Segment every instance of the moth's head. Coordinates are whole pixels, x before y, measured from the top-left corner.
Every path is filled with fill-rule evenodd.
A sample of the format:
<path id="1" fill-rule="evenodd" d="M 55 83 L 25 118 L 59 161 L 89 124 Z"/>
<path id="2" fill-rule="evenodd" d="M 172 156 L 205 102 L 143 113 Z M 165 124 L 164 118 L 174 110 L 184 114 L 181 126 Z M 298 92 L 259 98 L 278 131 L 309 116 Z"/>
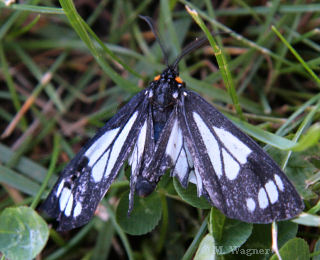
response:
<path id="1" fill-rule="evenodd" d="M 162 73 L 158 75 L 154 78 L 154 82 L 167 83 L 176 83 L 180 85 L 184 84 L 184 83 L 180 77 L 179 78 L 179 73 L 177 69 L 172 67 L 173 66 L 170 66 L 165 69 L 164 69 Z"/>

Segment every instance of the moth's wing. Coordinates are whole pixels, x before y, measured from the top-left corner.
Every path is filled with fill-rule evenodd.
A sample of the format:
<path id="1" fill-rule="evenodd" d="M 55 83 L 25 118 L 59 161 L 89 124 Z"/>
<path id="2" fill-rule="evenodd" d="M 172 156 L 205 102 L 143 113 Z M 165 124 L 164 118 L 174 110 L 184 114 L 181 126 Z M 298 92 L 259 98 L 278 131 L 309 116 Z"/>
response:
<path id="1" fill-rule="evenodd" d="M 149 149 L 148 154 L 142 174 L 146 178 L 151 182 L 158 181 L 168 168 L 175 166 L 177 160 L 181 153 L 183 142 L 183 137 L 180 129 L 178 126 L 177 110 L 177 106 L 175 106 L 166 123 L 162 130 L 157 142 L 153 150 Z"/>
<path id="2" fill-rule="evenodd" d="M 99 203 L 109 188 L 121 167 L 131 151 L 133 146 L 137 139 L 139 131 L 145 123 L 145 114 L 148 112 L 149 102 L 145 95 L 146 89 L 139 93 L 128 103 L 102 128 L 98 132 L 81 150 L 71 161 L 62 172 L 51 192 L 43 203 L 40 208 L 44 211 L 51 217 L 55 218 L 60 222 L 58 230 L 68 230 L 85 224 L 91 219 Z"/>
<path id="3" fill-rule="evenodd" d="M 148 111 L 144 116 L 144 121 L 143 125 L 139 131 L 137 139 L 133 147 L 132 152 L 128 160 L 128 164 L 131 165 L 130 188 L 128 218 L 133 208 L 134 198 L 134 194 L 138 178 L 145 166 L 146 162 L 152 160 L 155 145 L 154 140 L 154 132 L 153 121 L 152 108 L 150 105 Z"/>
<path id="4" fill-rule="evenodd" d="M 168 168 L 171 168 L 170 176 L 177 177 L 183 187 L 187 188 L 189 182 L 197 183 L 199 196 L 200 195 L 207 197 L 206 191 L 200 187 L 202 187 L 202 181 L 199 175 L 197 178 L 198 172 L 195 172 L 193 160 L 185 142 L 178 118 L 178 105 L 176 104 L 165 125 L 161 133 L 156 145 L 149 158 L 143 171 L 143 176 L 150 181 L 158 181 Z"/>
<path id="5" fill-rule="evenodd" d="M 216 109 L 195 92 L 185 90 L 185 99 L 181 101 L 178 107 L 178 116 L 179 124 L 186 146 L 190 153 L 193 161 L 198 188 L 198 195 L 208 196 L 213 204 L 228 217 L 248 222 L 259 223 L 265 223 L 292 218 L 299 214 L 304 207 L 303 201 L 293 185 L 273 159 L 265 152 L 249 137 L 240 130 Z"/>

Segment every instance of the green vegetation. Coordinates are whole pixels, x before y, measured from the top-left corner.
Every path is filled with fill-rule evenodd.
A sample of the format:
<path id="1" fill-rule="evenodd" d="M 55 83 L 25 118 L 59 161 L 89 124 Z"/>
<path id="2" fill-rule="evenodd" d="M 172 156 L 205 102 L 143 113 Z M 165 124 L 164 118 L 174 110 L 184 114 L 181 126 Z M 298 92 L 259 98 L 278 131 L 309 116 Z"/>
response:
<path id="1" fill-rule="evenodd" d="M 320 68 L 320 38 L 319 34 L 320 4 L 307 4 L 303 1 L 245 1 L 241 0 L 225 1 L 126 1 L 28 0 L 21 4 L 0 0 L 0 182 L 0 251 L 12 259 L 31 259 L 41 254 L 42 259 L 245 259 L 277 259 L 271 250 L 272 242 L 271 231 L 278 232 L 278 246 L 282 259 L 320 259 L 319 216 L 320 204 L 318 200 L 320 173 L 320 80 L 317 76 Z M 196 196 L 196 188 L 191 185 L 185 191 L 177 181 L 165 175 L 152 195 L 146 199 L 136 198 L 136 212 L 127 220 L 128 195 L 130 168 L 124 166 L 99 206 L 94 218 L 86 225 L 70 232 L 58 233 L 50 220 L 39 212 L 34 211 L 53 185 L 59 173 L 86 141 L 136 93 L 143 88 L 165 67 L 161 50 L 148 26 L 138 15 L 146 15 L 154 18 L 169 50 L 171 63 L 188 43 L 210 31 L 230 32 L 214 36 L 208 44 L 191 53 L 179 63 L 180 75 L 189 88 L 202 95 L 243 130 L 249 134 L 278 162 L 304 199 L 306 208 L 299 218 L 279 223 L 275 226 L 250 224 L 228 219 L 217 210 L 210 208 L 205 200 Z M 188 13 L 184 5 L 196 11 Z M 49 223 L 48 229 L 39 214 Z"/>

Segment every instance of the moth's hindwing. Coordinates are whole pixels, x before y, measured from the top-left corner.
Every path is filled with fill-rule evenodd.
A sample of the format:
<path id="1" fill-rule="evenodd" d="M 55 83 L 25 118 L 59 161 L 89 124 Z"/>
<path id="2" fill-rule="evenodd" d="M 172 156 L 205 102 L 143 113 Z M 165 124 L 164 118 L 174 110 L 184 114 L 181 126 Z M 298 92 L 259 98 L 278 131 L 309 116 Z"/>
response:
<path id="1" fill-rule="evenodd" d="M 114 116 L 82 149 L 72 160 L 63 171 L 54 187 L 41 207 L 49 216 L 57 219 L 60 223 L 58 230 L 69 230 L 87 223 L 92 217 L 99 203 L 107 191 L 130 152 L 137 139 L 139 131 L 145 124 L 145 116 L 149 109 L 149 103 L 145 96 L 145 89 L 139 93 Z"/>
<path id="2" fill-rule="evenodd" d="M 259 223 L 265 223 L 292 218 L 301 212 L 304 206 L 302 199 L 290 181 L 279 167 L 269 155 L 249 137 L 240 130 L 223 115 L 196 93 L 185 90 L 186 97 L 179 103 L 177 119 L 183 137 L 184 149 L 189 151 L 193 161 L 195 177 L 198 188 L 198 195 L 204 195 L 214 205 L 228 217 L 248 222 Z M 180 179 L 182 186 L 185 178 L 191 179 L 190 175 Z M 181 168 L 177 160 L 175 168 Z M 183 157 L 188 158 L 188 155 Z"/>

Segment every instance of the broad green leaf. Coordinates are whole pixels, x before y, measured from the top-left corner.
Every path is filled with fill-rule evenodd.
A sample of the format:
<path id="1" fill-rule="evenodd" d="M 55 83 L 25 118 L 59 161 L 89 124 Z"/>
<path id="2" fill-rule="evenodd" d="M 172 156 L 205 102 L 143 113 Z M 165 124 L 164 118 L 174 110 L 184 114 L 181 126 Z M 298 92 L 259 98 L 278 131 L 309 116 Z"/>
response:
<path id="1" fill-rule="evenodd" d="M 31 208 L 22 206 L 24 207 L 8 208 L 5 209 L 0 216 L 0 251 L 5 254 L 6 257 L 15 260 L 23 260 L 32 259 L 38 255 L 45 246 L 49 236 L 49 230 L 46 222 Z"/>
<path id="2" fill-rule="evenodd" d="M 161 218 L 162 208 L 161 198 L 157 192 L 153 192 L 149 197 L 143 198 L 134 195 L 134 208 L 129 218 L 127 216 L 129 201 L 129 191 L 124 193 L 118 205 L 116 213 L 116 218 L 117 222 L 126 233 L 133 235 L 141 235 L 149 232 L 155 228 Z"/>
<path id="3" fill-rule="evenodd" d="M 253 260 L 265 260 L 270 259 L 273 253 L 271 249 L 272 242 L 271 233 L 271 224 L 254 224 L 253 227 L 252 233 L 248 240 L 239 248 L 235 249 L 234 251 L 224 257 L 229 260 L 234 259 L 239 260 L 243 260 L 248 259 L 248 255 Z M 280 247 L 297 235 L 298 225 L 290 221 L 282 221 L 277 223 L 278 227 L 278 246 Z"/>
<path id="4" fill-rule="evenodd" d="M 209 234 L 207 234 L 202 240 L 197 250 L 194 260 L 215 260 L 216 258 L 216 254 L 219 254 L 215 251 L 218 250 L 219 252 L 219 248 L 216 247 L 214 242 L 214 238 Z"/>
<path id="5" fill-rule="evenodd" d="M 208 201 L 203 197 L 202 196 L 200 197 L 197 196 L 197 187 L 195 184 L 191 183 L 189 183 L 187 189 L 183 188 L 177 178 L 174 178 L 174 183 L 173 181 L 176 190 L 180 197 L 188 203 L 193 206 L 196 207 L 203 209 L 209 209 L 212 207 Z"/>
<path id="6" fill-rule="evenodd" d="M 295 237 L 297 234 L 298 229 L 298 225 L 295 223 L 289 220 L 290 221 L 282 221 L 277 223 L 278 229 L 278 247 L 281 247 L 291 239 Z"/>
<path id="7" fill-rule="evenodd" d="M 299 260 L 309 260 L 310 258 L 309 247 L 306 241 L 300 238 L 296 238 L 292 239 L 283 246 L 279 251 L 282 258 L 282 260 L 294 260 L 292 259 Z M 276 260 L 278 259 L 276 255 L 273 255 L 271 259 L 269 260 Z"/>
<path id="8" fill-rule="evenodd" d="M 221 248 L 219 247 L 222 246 L 222 251 L 221 249 L 222 254 L 226 254 L 232 251 L 237 249 L 239 247 L 248 239 L 252 232 L 252 223 L 246 223 L 233 219 L 228 218 L 224 215 L 217 209 L 213 207 L 211 210 L 209 224 L 209 231 L 214 238 L 217 248 Z"/>

